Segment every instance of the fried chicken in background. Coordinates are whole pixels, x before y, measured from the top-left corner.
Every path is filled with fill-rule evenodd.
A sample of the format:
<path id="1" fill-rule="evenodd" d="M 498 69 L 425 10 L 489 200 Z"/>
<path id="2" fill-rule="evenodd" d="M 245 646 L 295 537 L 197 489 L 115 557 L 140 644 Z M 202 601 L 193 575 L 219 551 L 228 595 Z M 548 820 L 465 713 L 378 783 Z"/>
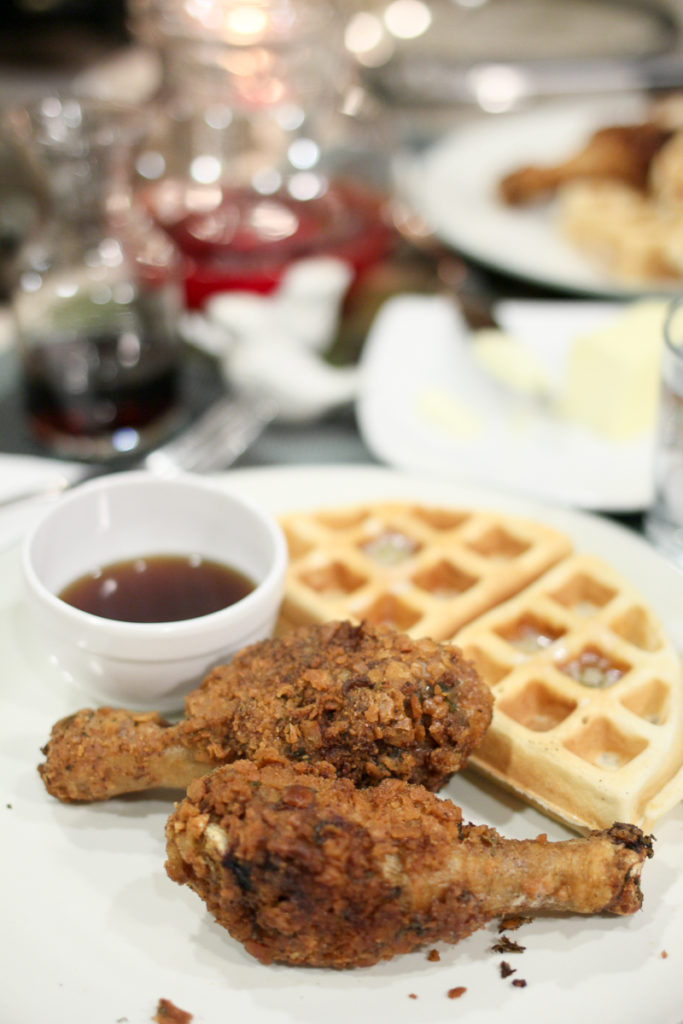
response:
<path id="1" fill-rule="evenodd" d="M 647 189 L 652 161 L 672 135 L 671 130 L 656 123 L 647 122 L 639 124 L 607 126 L 594 132 L 584 146 L 565 160 L 555 164 L 526 166 L 515 170 L 503 177 L 499 184 L 501 198 L 509 205 L 523 205 L 547 198 L 565 184 L 579 180 L 615 180 L 641 192 Z"/>
<path id="2" fill-rule="evenodd" d="M 598 269 L 606 270 L 624 283 L 645 282 L 671 282 L 683 278 L 683 94 L 673 94 L 651 104 L 648 119 L 640 123 L 608 125 L 596 131 L 573 153 L 560 162 L 521 166 L 504 175 L 498 183 L 498 196 L 505 205 L 519 208 L 555 199 L 554 216 L 558 233 L 592 261 Z"/>

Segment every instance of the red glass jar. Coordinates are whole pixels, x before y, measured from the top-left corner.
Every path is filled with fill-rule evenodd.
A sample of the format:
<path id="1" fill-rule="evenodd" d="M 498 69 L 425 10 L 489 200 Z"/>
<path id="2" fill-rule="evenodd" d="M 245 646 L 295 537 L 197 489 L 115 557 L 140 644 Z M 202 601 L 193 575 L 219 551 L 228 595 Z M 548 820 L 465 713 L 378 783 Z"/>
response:
<path id="1" fill-rule="evenodd" d="M 187 306 L 197 308 L 216 291 L 244 289 L 265 293 L 276 287 L 284 271 L 296 258 L 330 254 L 349 262 L 356 277 L 385 256 L 394 244 L 394 233 L 384 215 L 383 149 L 357 137 L 358 119 L 350 113 L 348 101 L 353 94 L 352 73 L 344 51 L 341 24 L 334 8 L 323 0 L 214 0 L 201 5 L 201 17 L 191 18 L 172 3 L 137 22 L 137 34 L 160 49 L 164 70 L 164 93 L 159 102 L 154 131 L 136 162 L 138 194 L 157 223 L 171 236 L 185 258 L 185 290 Z"/>

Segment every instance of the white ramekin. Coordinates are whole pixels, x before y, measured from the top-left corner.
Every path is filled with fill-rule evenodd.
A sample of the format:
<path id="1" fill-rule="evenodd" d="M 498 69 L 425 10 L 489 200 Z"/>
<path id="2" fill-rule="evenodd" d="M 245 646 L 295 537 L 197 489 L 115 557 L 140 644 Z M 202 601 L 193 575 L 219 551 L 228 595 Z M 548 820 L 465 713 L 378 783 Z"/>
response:
<path id="1" fill-rule="evenodd" d="M 45 515 L 24 540 L 22 556 L 23 575 L 37 643 L 42 643 L 53 666 L 96 700 L 134 709 L 151 708 L 168 711 L 182 707 L 183 696 L 215 665 L 227 662 L 237 650 L 272 633 L 282 597 L 287 559 L 286 541 L 275 518 L 225 485 L 192 476 L 164 479 L 145 472 L 115 473 L 78 486 Z M 121 560 L 150 555 L 196 554 L 226 564 L 250 577 L 256 585 L 253 591 L 233 605 L 202 617 L 165 623 L 132 623 L 106 619 L 74 608 L 57 596 L 66 585 L 99 567 Z"/>

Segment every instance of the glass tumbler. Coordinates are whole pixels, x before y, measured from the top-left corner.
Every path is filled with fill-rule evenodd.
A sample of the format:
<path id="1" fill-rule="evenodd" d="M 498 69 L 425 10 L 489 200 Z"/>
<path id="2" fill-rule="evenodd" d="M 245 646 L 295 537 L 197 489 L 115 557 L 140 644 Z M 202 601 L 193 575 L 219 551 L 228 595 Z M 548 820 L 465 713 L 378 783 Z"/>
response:
<path id="1" fill-rule="evenodd" d="M 141 211 L 132 207 L 128 166 L 132 149 L 143 133 L 138 112 L 105 102 L 53 95 L 8 113 L 7 128 L 44 186 L 45 214 L 21 247 L 15 261 L 11 302 L 14 315 L 26 410 L 31 431 L 53 454 L 99 461 L 150 447 L 170 431 L 179 417 L 180 343 L 175 326 L 183 304 L 180 262 L 172 240 Z"/>
<path id="2" fill-rule="evenodd" d="M 645 515 L 645 531 L 648 538 L 663 555 L 683 570 L 683 295 L 671 303 L 665 319 L 661 371 L 659 419 L 655 439 L 654 466 L 654 497 L 652 506 Z"/>

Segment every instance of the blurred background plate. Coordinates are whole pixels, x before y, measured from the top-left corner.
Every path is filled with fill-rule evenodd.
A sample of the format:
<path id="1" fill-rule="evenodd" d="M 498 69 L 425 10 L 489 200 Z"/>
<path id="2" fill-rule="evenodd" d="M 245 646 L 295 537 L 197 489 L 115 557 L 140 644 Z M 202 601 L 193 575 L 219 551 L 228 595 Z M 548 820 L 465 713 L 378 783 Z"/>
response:
<path id="1" fill-rule="evenodd" d="M 662 3 L 580 0 L 432 0 L 429 4 L 413 0 L 361 3 L 365 20 L 351 23 L 351 40 L 358 52 L 367 85 L 391 104 L 434 106 L 473 103 L 492 110 L 499 101 L 494 86 L 517 81 L 518 98 L 592 91 L 644 88 L 680 81 L 680 62 L 671 57 L 680 40 L 677 20 L 669 6 Z M 376 26 L 367 20 L 368 14 L 377 18 Z"/>
<path id="2" fill-rule="evenodd" d="M 470 351 L 471 341 L 452 301 L 442 297 L 405 295 L 387 301 L 374 324 L 364 349 L 357 417 L 362 438 L 376 457 L 395 468 L 475 481 L 505 489 L 512 493 L 594 511 L 631 512 L 646 508 L 652 493 L 652 437 L 649 433 L 627 441 L 614 441 L 557 417 L 545 407 L 505 392 L 478 367 Z M 542 363 L 549 377 L 561 381 L 571 339 L 608 321 L 619 307 L 607 302 L 509 301 L 497 304 L 500 323 Z"/>
<path id="3" fill-rule="evenodd" d="M 613 124 L 639 123 L 645 116 L 648 101 L 640 94 L 552 102 L 522 113 L 506 114 L 469 123 L 443 137 L 423 154 L 397 164 L 398 184 L 410 205 L 442 241 L 489 268 L 532 283 L 577 294 L 607 297 L 631 297 L 644 293 L 676 291 L 681 286 L 621 281 L 592 263 L 560 236 L 551 202 L 525 207 L 506 206 L 497 196 L 498 181 L 504 174 L 526 164 L 551 164 L 564 159 L 583 145 L 595 130 Z"/>

